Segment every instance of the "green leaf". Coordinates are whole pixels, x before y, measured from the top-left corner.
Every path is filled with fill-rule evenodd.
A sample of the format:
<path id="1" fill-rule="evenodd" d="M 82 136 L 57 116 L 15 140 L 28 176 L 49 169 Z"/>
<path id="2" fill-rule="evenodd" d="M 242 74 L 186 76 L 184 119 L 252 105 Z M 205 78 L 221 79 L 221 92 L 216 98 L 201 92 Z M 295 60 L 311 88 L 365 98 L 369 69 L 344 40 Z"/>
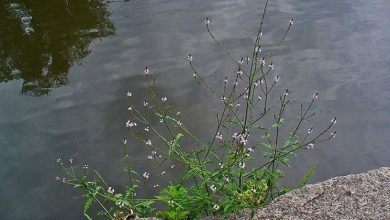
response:
<path id="1" fill-rule="evenodd" d="M 287 157 L 283 157 L 279 159 L 278 158 L 278 162 L 279 162 L 288 167 L 292 167 L 288 164 L 289 158 Z"/>
<path id="2" fill-rule="evenodd" d="M 176 153 L 176 146 L 178 146 L 178 142 L 180 138 L 184 136 L 182 133 L 178 133 L 175 138 L 174 140 L 169 143 L 170 145 L 169 154 L 168 152 L 169 156 L 172 156 L 175 151 Z"/>
<path id="3" fill-rule="evenodd" d="M 305 185 L 306 185 L 309 180 L 313 175 L 314 177 L 314 175 L 316 171 L 314 167 L 310 167 L 312 168 L 309 168 L 307 172 L 302 176 L 297 186 L 297 188 L 301 188 Z"/>
<path id="4" fill-rule="evenodd" d="M 88 194 L 87 199 L 84 205 L 84 209 L 83 213 L 85 217 L 89 220 L 93 220 L 92 219 L 87 213 L 87 212 L 93 203 L 94 201 L 94 197 L 90 194 Z"/>

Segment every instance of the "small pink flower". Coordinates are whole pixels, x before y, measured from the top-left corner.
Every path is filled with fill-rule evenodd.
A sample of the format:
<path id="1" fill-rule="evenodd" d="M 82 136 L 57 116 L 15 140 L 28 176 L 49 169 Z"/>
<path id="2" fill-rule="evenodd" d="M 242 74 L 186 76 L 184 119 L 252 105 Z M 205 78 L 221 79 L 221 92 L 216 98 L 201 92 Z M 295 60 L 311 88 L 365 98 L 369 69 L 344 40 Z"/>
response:
<path id="1" fill-rule="evenodd" d="M 149 71 L 148 67 L 145 67 L 144 74 L 147 75 L 148 75 L 150 71 Z"/>
<path id="2" fill-rule="evenodd" d="M 216 186 L 214 184 L 210 186 L 210 188 L 212 192 L 216 192 L 217 190 Z"/>
<path id="3" fill-rule="evenodd" d="M 219 132 L 216 134 L 216 138 L 220 140 L 221 142 L 223 139 L 222 133 Z"/>
<path id="4" fill-rule="evenodd" d="M 108 187 L 107 192 L 110 194 L 114 194 L 115 191 L 113 187 Z"/>
<path id="5" fill-rule="evenodd" d="M 308 149 L 313 149 L 314 147 L 314 143 L 313 142 L 309 144 L 307 148 Z"/>

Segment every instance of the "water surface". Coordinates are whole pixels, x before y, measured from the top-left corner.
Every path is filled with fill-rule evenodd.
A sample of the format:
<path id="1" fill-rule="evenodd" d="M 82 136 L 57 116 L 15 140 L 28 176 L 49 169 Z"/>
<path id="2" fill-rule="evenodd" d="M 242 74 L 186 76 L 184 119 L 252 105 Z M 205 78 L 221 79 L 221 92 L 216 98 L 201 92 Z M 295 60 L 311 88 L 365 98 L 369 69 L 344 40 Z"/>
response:
<path id="1" fill-rule="evenodd" d="M 122 138 L 129 137 L 124 126 L 128 119 L 126 91 L 131 90 L 143 101 L 145 81 L 142 73 L 147 64 L 158 81 L 158 89 L 175 105 L 181 108 L 185 124 L 202 137 L 206 137 L 211 133 L 218 101 L 203 91 L 194 83 L 186 61 L 187 54 L 192 53 L 201 73 L 215 85 L 223 80 L 224 75 L 234 67 L 209 37 L 203 24 L 203 17 L 211 16 L 214 34 L 238 57 L 247 56 L 253 42 L 259 16 L 262 10 L 263 2 L 258 0 L 240 1 L 234 0 L 198 1 L 182 0 L 160 1 L 155 0 L 119 2 L 62 0 L 50 1 L 7 0 L 0 3 L 0 177 L 0 216 L 4 219 L 82 219 L 82 199 L 71 199 L 78 194 L 70 188 L 56 182 L 54 177 L 63 175 L 55 162 L 57 158 L 74 158 L 78 167 L 85 163 L 92 169 L 102 170 L 103 175 L 112 179 L 110 183 L 117 188 L 126 183 L 126 177 L 121 171 Z M 390 2 L 386 0 L 365 1 L 361 0 L 315 0 L 277 0 L 271 2 L 263 33 L 267 48 L 275 47 L 292 16 L 296 22 L 280 52 L 273 60 L 281 77 L 280 89 L 290 88 L 292 99 L 306 103 L 316 89 L 320 92 L 320 100 L 316 108 L 319 115 L 315 124 L 328 123 L 333 115 L 337 115 L 337 138 L 310 151 L 305 151 L 292 161 L 295 168 L 290 170 L 285 183 L 294 183 L 308 167 L 315 167 L 318 173 L 311 181 L 316 182 L 335 176 L 365 171 L 390 164 L 389 136 L 390 130 L 390 47 Z M 153 168 L 144 161 L 147 154 L 140 145 L 131 143 L 129 147 L 136 169 L 141 172 Z M 175 171 L 170 171 L 169 176 L 175 178 Z M 153 188 L 147 185 L 145 194 Z"/>

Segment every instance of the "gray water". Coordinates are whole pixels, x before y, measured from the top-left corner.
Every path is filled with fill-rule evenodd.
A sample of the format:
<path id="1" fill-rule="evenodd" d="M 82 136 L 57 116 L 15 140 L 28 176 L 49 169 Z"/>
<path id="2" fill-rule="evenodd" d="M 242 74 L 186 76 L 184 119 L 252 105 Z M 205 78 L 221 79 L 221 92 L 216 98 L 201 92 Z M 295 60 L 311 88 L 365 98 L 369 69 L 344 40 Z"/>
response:
<path id="1" fill-rule="evenodd" d="M 62 1 L 36 1 L 8 0 L 1 3 L 0 44 L 1 55 L 0 70 L 0 219 L 82 219 L 82 199 L 72 199 L 79 194 L 70 187 L 59 183 L 54 178 L 64 176 L 56 162 L 56 158 L 74 158 L 77 168 L 88 162 L 90 169 L 99 169 L 116 189 L 126 183 L 126 177 L 121 171 L 122 138 L 130 138 L 124 126 L 129 117 L 126 93 L 129 89 L 139 96 L 144 96 L 143 68 L 148 65 L 157 80 L 157 89 L 175 105 L 181 107 L 185 124 L 202 137 L 206 137 L 212 132 L 217 100 L 200 89 L 193 80 L 187 65 L 186 55 L 192 53 L 201 73 L 213 83 L 222 82 L 225 73 L 234 67 L 208 36 L 203 23 L 205 16 L 211 16 L 214 34 L 238 57 L 247 56 L 254 41 L 258 19 L 264 3 L 259 0 L 240 1 L 236 0 L 193 1 L 185 0 L 158 1 L 154 0 L 103 3 L 97 0 L 86 3 L 68 0 L 68 6 Z M 315 167 L 318 174 L 310 181 L 315 182 L 336 176 L 365 171 L 390 164 L 390 17 L 390 0 L 273 0 L 264 27 L 264 38 L 268 48 L 275 47 L 292 16 L 295 23 L 279 53 L 273 60 L 281 77 L 280 88 L 290 88 L 292 99 L 306 103 L 316 89 L 320 92 L 320 98 L 315 110 L 319 113 L 317 124 L 328 124 L 333 115 L 337 115 L 337 138 L 300 154 L 292 162 L 294 169 L 289 169 L 285 183 L 295 183 L 308 167 Z M 146 152 L 130 141 L 129 147 L 136 169 L 142 171 L 153 168 L 145 162 Z M 175 178 L 175 173 L 170 171 L 169 176 Z M 145 191 L 153 189 L 148 185 Z"/>

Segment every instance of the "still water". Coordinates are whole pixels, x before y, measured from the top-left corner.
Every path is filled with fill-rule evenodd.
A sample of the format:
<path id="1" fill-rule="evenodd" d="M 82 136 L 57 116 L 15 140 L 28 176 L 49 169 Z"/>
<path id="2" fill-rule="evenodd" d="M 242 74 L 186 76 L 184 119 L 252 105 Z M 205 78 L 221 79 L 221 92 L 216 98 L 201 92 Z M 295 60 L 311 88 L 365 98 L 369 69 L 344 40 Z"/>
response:
<path id="1" fill-rule="evenodd" d="M 1 0 L 0 8 L 0 219 L 82 219 L 82 199 L 71 199 L 77 195 L 70 187 L 57 183 L 54 177 L 63 175 L 56 162 L 57 158 L 74 158 L 78 167 L 85 163 L 92 169 L 102 170 L 104 176 L 112 178 L 111 184 L 117 188 L 126 183 L 126 177 L 121 171 L 122 138 L 129 138 L 124 125 L 128 119 L 126 91 L 130 90 L 142 97 L 145 84 L 142 72 L 145 65 L 149 66 L 157 80 L 159 89 L 174 105 L 182 107 L 184 123 L 202 137 L 207 137 L 214 122 L 216 101 L 193 82 L 186 60 L 187 53 L 192 53 L 202 72 L 211 82 L 218 83 L 233 66 L 208 36 L 203 23 L 203 18 L 210 15 L 215 35 L 238 57 L 247 56 L 253 42 L 258 18 L 263 6 L 262 0 L 196 0 L 158 0 L 107 1 L 95 0 Z M 292 98 L 305 103 L 316 89 L 320 92 L 320 100 L 315 109 L 319 114 L 317 124 L 328 123 L 333 115 L 338 115 L 337 138 L 310 151 L 305 151 L 292 161 L 295 168 L 290 170 L 285 183 L 294 183 L 308 167 L 315 167 L 318 171 L 312 182 L 320 181 L 334 176 L 355 173 L 390 165 L 390 30 L 390 0 L 273 0 L 271 4 L 264 31 L 264 38 L 269 49 L 275 46 L 291 18 L 295 19 L 295 24 L 280 52 L 273 60 L 281 77 L 280 88 L 290 88 Z M 137 171 L 151 169 L 144 159 L 147 153 L 134 143 L 129 146 Z"/>

